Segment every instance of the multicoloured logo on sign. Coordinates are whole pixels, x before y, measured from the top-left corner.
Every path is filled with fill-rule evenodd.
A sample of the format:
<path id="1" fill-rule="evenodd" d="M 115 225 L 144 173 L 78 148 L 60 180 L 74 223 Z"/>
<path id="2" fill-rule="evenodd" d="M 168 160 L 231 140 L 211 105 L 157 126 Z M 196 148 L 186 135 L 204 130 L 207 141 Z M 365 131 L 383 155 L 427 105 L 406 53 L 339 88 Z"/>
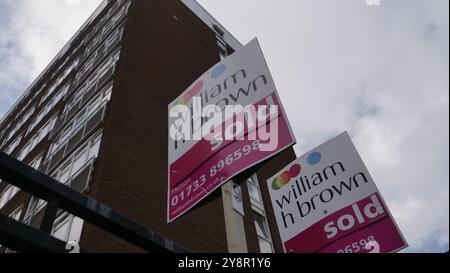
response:
<path id="1" fill-rule="evenodd" d="M 272 189 L 276 190 L 280 189 L 291 181 L 291 179 L 297 177 L 301 172 L 302 168 L 300 164 L 295 164 L 287 171 L 283 172 L 280 176 L 273 180 L 272 185 Z M 307 159 L 307 163 L 312 166 L 317 164 L 321 161 L 322 157 L 320 153 L 318 152 L 314 152 L 309 155 Z"/>
<path id="2" fill-rule="evenodd" d="M 201 91 L 204 85 L 204 82 L 201 80 L 194 84 L 194 86 L 182 96 L 181 97 L 177 102 L 176 105 L 185 105 L 196 95 Z"/>
<path id="3" fill-rule="evenodd" d="M 199 80 L 199 81 L 195 83 L 191 89 L 183 94 L 177 102 L 176 105 L 187 105 L 191 99 L 195 96 L 200 92 L 201 92 L 204 86 L 204 82 L 203 80 Z M 212 69 L 210 75 L 212 79 L 215 79 L 219 77 L 226 71 L 226 66 L 223 64 L 221 64 Z"/>
<path id="4" fill-rule="evenodd" d="M 301 165 L 299 164 L 294 164 L 289 170 L 284 172 L 272 182 L 272 187 L 274 190 L 278 190 L 290 182 L 291 179 L 298 176 L 300 174 L 301 170 Z"/>

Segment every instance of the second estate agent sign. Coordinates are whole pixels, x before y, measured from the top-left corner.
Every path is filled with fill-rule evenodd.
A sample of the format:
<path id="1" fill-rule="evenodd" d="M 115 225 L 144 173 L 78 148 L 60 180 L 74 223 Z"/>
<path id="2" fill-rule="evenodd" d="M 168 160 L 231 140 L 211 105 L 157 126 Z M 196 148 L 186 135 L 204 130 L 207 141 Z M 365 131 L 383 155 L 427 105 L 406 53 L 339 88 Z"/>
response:
<path id="1" fill-rule="evenodd" d="M 174 221 L 224 183 L 241 172 L 295 144 L 295 139 L 281 104 L 272 78 L 257 39 L 254 40 L 213 67 L 192 84 L 186 91 L 169 105 L 168 176 L 168 222 Z"/>
<path id="2" fill-rule="evenodd" d="M 336 253 L 393 252 L 398 251 L 407 246 L 382 197 L 347 133 L 343 134 L 318 147 L 291 163 L 283 170 L 267 181 L 274 210 L 281 237 L 286 252 L 315 252 Z"/>

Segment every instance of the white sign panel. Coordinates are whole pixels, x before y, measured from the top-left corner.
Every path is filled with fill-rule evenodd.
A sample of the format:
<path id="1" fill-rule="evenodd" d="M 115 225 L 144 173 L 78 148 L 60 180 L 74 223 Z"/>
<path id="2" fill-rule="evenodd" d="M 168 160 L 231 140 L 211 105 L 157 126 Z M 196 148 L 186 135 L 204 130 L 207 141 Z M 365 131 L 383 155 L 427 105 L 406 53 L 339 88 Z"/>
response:
<path id="1" fill-rule="evenodd" d="M 343 133 L 337 137 L 307 153 L 290 164 L 283 170 L 268 180 L 268 186 L 280 233 L 286 252 L 371 252 L 376 245 L 380 252 L 394 252 L 406 247 L 406 243 L 398 229 L 376 186 L 347 133 Z"/>
<path id="2" fill-rule="evenodd" d="M 168 222 L 174 221 L 232 177 L 295 144 L 295 139 L 281 103 L 258 41 L 254 39 L 250 43 L 211 68 L 169 105 L 168 176 Z"/>

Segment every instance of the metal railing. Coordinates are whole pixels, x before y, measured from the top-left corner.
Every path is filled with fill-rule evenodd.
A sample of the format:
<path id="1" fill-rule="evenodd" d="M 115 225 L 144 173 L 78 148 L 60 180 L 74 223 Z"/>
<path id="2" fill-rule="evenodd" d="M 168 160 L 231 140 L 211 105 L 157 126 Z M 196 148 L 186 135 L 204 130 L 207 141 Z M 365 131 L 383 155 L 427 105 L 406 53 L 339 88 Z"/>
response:
<path id="1" fill-rule="evenodd" d="M 135 222 L 127 217 L 90 197 L 82 194 L 73 189 L 38 171 L 4 153 L 0 152 L 0 179 L 5 180 L 38 198 L 48 202 L 43 217 L 39 231 L 8 217 L 0 215 L 0 244 L 20 252 L 28 251 L 37 252 L 66 252 L 66 243 L 50 236 L 58 210 L 62 210 L 71 214 L 132 244 L 150 252 L 190 252 L 171 240 Z"/>
<path id="2" fill-rule="evenodd" d="M 71 176 L 71 177 L 68 181 L 63 184 L 70 187 L 80 193 L 84 193 L 88 191 L 89 187 L 89 183 L 91 180 L 94 168 L 95 158 L 93 158 L 84 165 L 78 172 Z M 24 223 L 30 225 L 31 227 L 39 229 L 40 223 L 41 225 L 44 209 L 47 204 L 45 202 L 40 205 L 32 210 L 33 211 L 28 212 L 28 216 L 23 220 Z"/>

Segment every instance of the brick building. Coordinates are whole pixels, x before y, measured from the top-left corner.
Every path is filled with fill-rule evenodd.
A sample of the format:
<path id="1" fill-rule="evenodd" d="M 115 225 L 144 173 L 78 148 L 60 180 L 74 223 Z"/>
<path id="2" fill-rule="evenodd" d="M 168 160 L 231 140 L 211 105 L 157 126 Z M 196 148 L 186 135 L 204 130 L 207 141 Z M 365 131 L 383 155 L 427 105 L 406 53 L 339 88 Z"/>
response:
<path id="1" fill-rule="evenodd" d="M 296 157 L 292 148 L 240 175 L 207 198 L 186 214 L 171 224 L 166 224 L 167 172 L 167 105 L 205 71 L 242 45 L 194 0 L 105 0 L 3 118 L 0 124 L 0 150 L 9 154 L 65 184 L 103 203 L 156 232 L 195 252 L 283 252 L 265 181 Z M 78 240 L 82 250 L 88 252 L 137 252 L 141 250 L 61 210 L 54 224 L 52 235 L 62 240 Z M 46 206 L 44 202 L 2 180 L 0 184 L 0 212 L 38 229 Z M 231 193 L 234 185 L 240 185 L 243 191 L 244 217 L 232 208 Z"/>

